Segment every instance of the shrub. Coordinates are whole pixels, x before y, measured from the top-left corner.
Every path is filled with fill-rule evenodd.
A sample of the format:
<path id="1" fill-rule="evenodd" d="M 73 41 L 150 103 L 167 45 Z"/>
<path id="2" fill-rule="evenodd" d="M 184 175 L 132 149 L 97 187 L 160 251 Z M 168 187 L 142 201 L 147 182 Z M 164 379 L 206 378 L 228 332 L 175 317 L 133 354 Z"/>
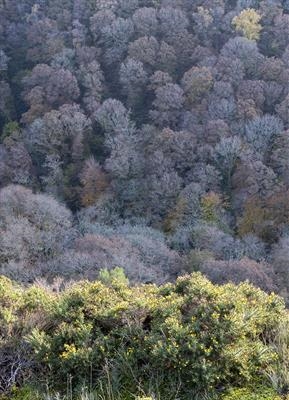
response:
<path id="1" fill-rule="evenodd" d="M 222 395 L 222 400 L 281 400 L 281 397 L 275 393 L 272 389 L 268 388 L 260 388 L 259 390 L 247 389 L 233 389 L 223 396 Z"/>
<path id="2" fill-rule="evenodd" d="M 278 372 L 281 358 L 285 356 L 275 342 L 276 332 L 281 321 L 288 320 L 283 301 L 277 295 L 268 295 L 248 284 L 215 286 L 199 274 L 179 278 L 176 283 L 161 286 L 149 285 L 130 287 L 122 280 L 118 282 L 116 276 L 120 274 L 120 270 L 110 273 L 108 285 L 98 282 L 79 282 L 59 293 L 51 293 L 43 287 L 35 286 L 25 289 L 15 286 L 6 278 L 0 278 L 1 323 L 0 353 L 9 350 L 7 359 L 13 365 L 15 358 L 21 361 L 21 370 L 12 386 L 4 388 L 7 392 L 15 386 L 24 387 L 26 383 L 36 383 L 39 392 L 47 383 L 52 392 L 66 392 L 68 382 L 77 399 L 83 388 L 95 387 L 97 395 L 101 397 L 110 388 L 110 395 L 102 398 L 133 400 L 137 394 L 146 393 L 154 398 L 154 393 L 161 399 L 178 397 L 187 400 L 203 395 L 216 395 L 221 387 L 228 389 L 233 386 L 246 387 L 260 383 L 269 384 L 272 371 Z"/>

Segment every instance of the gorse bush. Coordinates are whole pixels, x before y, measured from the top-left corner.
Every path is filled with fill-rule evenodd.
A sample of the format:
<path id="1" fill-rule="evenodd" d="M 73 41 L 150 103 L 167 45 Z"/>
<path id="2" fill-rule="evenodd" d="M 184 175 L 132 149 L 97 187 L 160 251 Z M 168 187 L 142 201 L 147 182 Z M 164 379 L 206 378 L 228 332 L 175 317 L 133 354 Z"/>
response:
<path id="1" fill-rule="evenodd" d="M 262 388 L 258 390 L 248 389 L 233 389 L 229 391 L 226 395 L 222 396 L 222 400 L 280 400 L 283 398 L 275 393 L 273 390 L 266 388 L 262 389 Z"/>
<path id="2" fill-rule="evenodd" d="M 68 381 L 72 392 L 80 393 L 83 387 L 91 387 L 99 392 L 104 386 L 128 399 L 135 399 L 134 395 L 141 393 L 159 394 L 163 399 L 179 398 L 183 399 L 200 398 L 205 395 L 212 395 L 234 386 L 242 387 L 266 382 L 269 387 L 273 385 L 268 376 L 273 370 L 277 372 L 283 359 L 274 340 L 278 324 L 288 319 L 283 300 L 274 294 L 268 295 L 246 283 L 236 286 L 230 284 L 223 286 L 215 286 L 198 273 L 178 279 L 176 283 L 161 286 L 145 285 L 129 287 L 124 279 L 116 279 L 120 273 L 118 269 L 113 275 L 102 271 L 102 282 L 78 282 L 60 293 L 52 292 L 47 288 L 36 286 L 26 289 L 16 286 L 5 277 L 0 280 L 1 323 L 0 352 L 8 350 L 11 359 L 23 349 L 12 387 L 27 382 L 37 382 L 38 388 L 47 386 L 65 394 Z"/>

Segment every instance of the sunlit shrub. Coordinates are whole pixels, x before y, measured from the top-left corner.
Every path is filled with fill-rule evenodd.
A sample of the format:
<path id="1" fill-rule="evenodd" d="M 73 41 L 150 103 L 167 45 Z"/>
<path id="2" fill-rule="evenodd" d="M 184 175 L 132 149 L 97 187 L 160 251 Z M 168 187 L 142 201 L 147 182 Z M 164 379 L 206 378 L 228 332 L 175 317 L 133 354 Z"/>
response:
<path id="1" fill-rule="evenodd" d="M 50 292 L 46 287 L 39 285 L 25 289 L 15 285 L 6 278 L 0 278 L 1 327 L 0 338 L 0 367 L 7 375 L 15 365 L 19 367 L 12 385 L 4 389 L 9 392 L 15 385 L 21 387 L 27 382 L 37 382 L 37 389 L 45 389 L 47 383 L 52 392 L 66 392 L 68 383 L 77 398 L 83 388 L 95 387 L 99 394 L 104 387 L 109 387 L 117 399 L 134 400 L 137 393 L 157 394 L 157 398 L 171 398 L 172 393 L 179 393 L 181 399 L 191 399 L 191 395 L 215 395 L 219 388 L 246 387 L 264 382 L 273 387 L 270 377 L 279 373 L 285 358 L 276 342 L 278 326 L 288 318 L 282 299 L 275 295 L 268 295 L 248 284 L 215 286 L 198 273 L 178 279 L 176 283 L 157 286 L 151 284 L 129 287 L 121 268 L 113 271 L 102 271 L 99 282 L 81 282 L 68 287 L 62 292 Z"/>

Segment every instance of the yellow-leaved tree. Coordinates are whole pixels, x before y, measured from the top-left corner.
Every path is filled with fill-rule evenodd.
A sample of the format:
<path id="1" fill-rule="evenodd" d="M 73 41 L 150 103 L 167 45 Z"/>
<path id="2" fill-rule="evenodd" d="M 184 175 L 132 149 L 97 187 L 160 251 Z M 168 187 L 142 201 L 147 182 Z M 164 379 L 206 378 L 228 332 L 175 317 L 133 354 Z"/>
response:
<path id="1" fill-rule="evenodd" d="M 260 23 L 261 17 L 261 15 L 257 13 L 257 11 L 251 8 L 250 8 L 243 10 L 239 15 L 233 18 L 232 23 L 236 30 L 237 31 L 242 33 L 247 39 L 252 40 L 258 40 L 260 36 L 260 33 L 262 29 L 262 27 Z"/>

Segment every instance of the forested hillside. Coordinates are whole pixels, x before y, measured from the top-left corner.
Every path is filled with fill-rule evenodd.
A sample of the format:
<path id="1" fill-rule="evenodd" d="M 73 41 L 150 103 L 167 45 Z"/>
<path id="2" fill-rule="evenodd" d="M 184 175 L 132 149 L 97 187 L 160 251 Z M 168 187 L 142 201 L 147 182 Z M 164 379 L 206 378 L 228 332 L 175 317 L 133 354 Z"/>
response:
<path id="1" fill-rule="evenodd" d="M 0 253 L 1 273 L 24 282 L 31 282 L 41 275 L 51 281 L 57 276 L 74 280 L 97 277 L 100 268 L 123 267 L 132 282 L 166 282 L 185 272 L 200 270 L 216 283 L 250 281 L 268 291 L 275 290 L 288 298 L 289 282 L 289 5 L 288 0 L 65 0 L 5 0 L 0 2 Z"/>

